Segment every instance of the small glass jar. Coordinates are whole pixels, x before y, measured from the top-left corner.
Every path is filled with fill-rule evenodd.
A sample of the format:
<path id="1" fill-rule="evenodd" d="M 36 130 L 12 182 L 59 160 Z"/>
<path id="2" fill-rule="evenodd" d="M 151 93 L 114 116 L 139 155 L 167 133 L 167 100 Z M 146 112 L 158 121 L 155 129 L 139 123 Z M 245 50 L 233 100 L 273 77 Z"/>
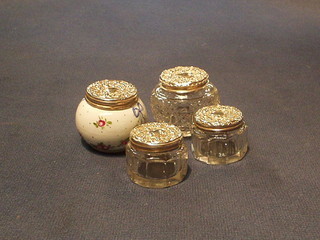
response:
<path id="1" fill-rule="evenodd" d="M 247 130 L 247 126 L 243 120 L 243 116 L 241 111 L 235 107 L 219 105 L 217 106 L 209 106 L 202 108 L 195 113 L 194 118 L 192 141 L 192 145 L 191 146 L 194 157 L 198 160 L 210 164 L 229 164 L 241 160 L 245 155 L 248 149 Z"/>
<path id="2" fill-rule="evenodd" d="M 183 180 L 187 173 L 187 168 L 188 151 L 183 142 L 183 138 L 182 133 L 178 127 L 164 123 L 151 122 L 140 125 L 131 130 L 129 143 L 128 143 L 126 148 L 127 172 L 131 180 L 138 185 L 149 188 L 163 188 L 175 185 Z"/>
<path id="3" fill-rule="evenodd" d="M 163 71 L 160 76 L 160 82 L 153 91 L 151 97 L 151 107 L 155 120 L 159 122 L 165 122 L 176 125 L 182 130 L 184 137 L 191 136 L 192 116 L 199 108 L 206 106 L 219 104 L 220 100 L 217 88 L 209 81 L 209 75 L 203 70 L 199 68 L 191 66 L 180 66 L 169 69 Z"/>
<path id="4" fill-rule="evenodd" d="M 136 87 L 130 83 L 120 80 L 102 80 L 91 84 L 87 88 L 85 96 L 78 106 L 76 113 L 76 126 L 80 134 L 84 140 L 86 142 L 95 149 L 102 152 L 115 152 L 124 151 L 129 138 L 130 132 L 134 127 L 146 121 L 147 115 L 146 109 L 142 101 L 138 96 Z"/>

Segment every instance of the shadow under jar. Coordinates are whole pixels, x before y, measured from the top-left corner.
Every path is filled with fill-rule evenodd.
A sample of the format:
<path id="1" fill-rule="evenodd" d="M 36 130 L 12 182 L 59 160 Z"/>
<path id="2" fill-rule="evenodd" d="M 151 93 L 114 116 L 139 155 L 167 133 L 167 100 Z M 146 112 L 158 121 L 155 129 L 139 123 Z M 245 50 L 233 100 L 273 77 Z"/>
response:
<path id="1" fill-rule="evenodd" d="M 197 111 L 194 116 L 194 120 L 192 138 L 192 151 L 195 158 L 200 161 L 210 164 L 229 164 L 241 160 L 245 155 L 248 149 L 247 130 L 247 126 L 243 120 L 243 116 L 241 111 L 235 107 L 219 105 L 217 106 L 207 106 Z"/>
<path id="2" fill-rule="evenodd" d="M 146 121 L 147 115 L 146 109 L 142 101 L 138 96 L 136 87 L 128 82 L 120 80 L 102 80 L 90 84 L 87 88 L 85 96 L 78 106 L 76 113 L 76 126 L 82 138 L 93 148 L 102 152 L 117 152 L 124 151 L 129 138 L 130 132 L 134 127 Z"/>
<path id="3" fill-rule="evenodd" d="M 138 185 L 149 188 L 163 188 L 175 185 L 181 182 L 187 174 L 187 166 L 188 152 L 183 140 L 182 133 L 178 127 L 164 123 L 153 122 L 140 125 L 131 130 L 129 142 L 126 148 L 127 172 L 131 180 Z"/>
<path id="4" fill-rule="evenodd" d="M 153 115 L 156 121 L 161 122 L 166 122 L 178 126 L 183 133 L 184 138 L 185 137 L 191 136 L 192 116 L 199 108 L 206 106 L 219 104 L 220 100 L 217 88 L 210 82 L 208 73 L 199 68 L 191 66 L 180 66 L 169 69 L 163 71 L 160 76 L 160 82 L 154 89 L 151 96 L 151 107 Z"/>

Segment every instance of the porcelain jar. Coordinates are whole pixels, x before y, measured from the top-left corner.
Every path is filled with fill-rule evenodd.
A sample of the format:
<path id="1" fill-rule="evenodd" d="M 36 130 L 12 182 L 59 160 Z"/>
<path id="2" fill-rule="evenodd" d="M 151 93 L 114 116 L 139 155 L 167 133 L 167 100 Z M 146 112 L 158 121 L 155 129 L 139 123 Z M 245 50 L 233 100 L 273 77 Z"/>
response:
<path id="1" fill-rule="evenodd" d="M 153 115 L 156 121 L 161 122 L 166 122 L 178 126 L 186 137 L 191 136 L 192 116 L 196 111 L 202 107 L 210 105 L 215 105 L 220 103 L 220 97 L 217 88 L 209 80 L 209 76 L 207 72 L 197 67 L 189 66 L 180 66 L 168 69 L 163 71 L 160 76 L 160 82 L 154 89 L 151 96 L 151 107 Z"/>
<path id="2" fill-rule="evenodd" d="M 96 150 L 104 152 L 115 152 L 124 151 L 126 145 L 131 131 L 134 127 L 143 123 L 146 122 L 147 114 L 145 106 L 138 96 L 136 87 L 132 84 L 128 82 L 120 80 L 102 80 L 93 83 L 87 87 L 85 96 L 78 106 L 75 119 L 77 128 L 83 140 Z"/>

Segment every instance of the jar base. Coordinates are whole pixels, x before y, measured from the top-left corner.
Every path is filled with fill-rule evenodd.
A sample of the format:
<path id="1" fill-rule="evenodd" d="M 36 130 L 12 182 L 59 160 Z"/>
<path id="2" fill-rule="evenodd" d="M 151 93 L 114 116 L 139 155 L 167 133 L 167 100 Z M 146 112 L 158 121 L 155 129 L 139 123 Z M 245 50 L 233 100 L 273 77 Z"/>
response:
<path id="1" fill-rule="evenodd" d="M 249 147 L 246 147 L 240 150 L 236 153 L 230 156 L 224 157 L 209 156 L 205 156 L 200 154 L 196 154 L 194 151 L 193 147 L 192 146 L 192 151 L 194 156 L 196 160 L 203 162 L 210 165 L 225 165 L 229 164 L 234 163 L 243 159 L 247 152 L 248 148 Z"/>
<path id="2" fill-rule="evenodd" d="M 136 184 L 146 188 L 156 188 L 154 189 L 160 188 L 164 188 L 176 185 L 183 181 L 187 173 L 187 166 L 186 168 L 181 170 L 174 176 L 169 178 L 163 179 L 154 179 L 146 178 L 142 177 L 135 173 L 131 171 L 127 171 L 128 174 L 132 182 L 133 182 Z"/>
<path id="3" fill-rule="evenodd" d="M 113 148 L 113 147 L 97 145 L 89 144 L 90 147 L 96 151 L 104 153 L 120 153 L 125 151 L 125 147 L 117 148 Z"/>

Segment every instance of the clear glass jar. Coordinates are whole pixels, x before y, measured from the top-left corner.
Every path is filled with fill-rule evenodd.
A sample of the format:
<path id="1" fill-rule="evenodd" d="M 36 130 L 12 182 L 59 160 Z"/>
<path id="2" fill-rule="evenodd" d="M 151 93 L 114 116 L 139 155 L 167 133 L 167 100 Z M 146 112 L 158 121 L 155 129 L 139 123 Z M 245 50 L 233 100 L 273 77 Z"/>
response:
<path id="1" fill-rule="evenodd" d="M 219 105 L 217 106 L 207 106 L 197 111 L 194 116 L 194 120 L 192 138 L 192 144 L 191 146 L 194 157 L 198 160 L 210 164 L 229 164 L 241 160 L 245 155 L 248 149 L 247 131 L 248 127 L 243 120 L 242 112 L 236 107 Z"/>
<path id="2" fill-rule="evenodd" d="M 102 80 L 91 84 L 87 88 L 85 96 L 79 104 L 76 113 L 76 126 L 82 138 L 93 148 L 102 152 L 115 152 L 124 151 L 129 138 L 130 132 L 134 127 L 146 121 L 147 117 L 146 109 L 143 103 L 137 94 L 137 90 L 133 84 L 120 80 Z"/>
<path id="3" fill-rule="evenodd" d="M 196 111 L 202 107 L 210 105 L 215 105 L 220 103 L 220 99 L 217 88 L 209 81 L 209 75 L 203 70 L 194 66 L 187 67 L 179 66 L 174 68 L 168 69 L 163 71 L 160 76 L 160 82 L 154 89 L 151 96 L 151 107 L 153 115 L 156 121 L 161 122 L 166 122 L 178 126 L 183 133 L 184 137 L 191 136 L 192 116 Z"/>
<path id="4" fill-rule="evenodd" d="M 175 185 L 181 182 L 187 174 L 187 167 L 188 151 L 183 141 L 182 133 L 178 127 L 164 123 L 151 122 L 143 124 L 136 127 L 131 131 L 129 142 L 126 148 L 127 172 L 131 180 L 138 185 L 149 188 L 163 188 Z"/>

